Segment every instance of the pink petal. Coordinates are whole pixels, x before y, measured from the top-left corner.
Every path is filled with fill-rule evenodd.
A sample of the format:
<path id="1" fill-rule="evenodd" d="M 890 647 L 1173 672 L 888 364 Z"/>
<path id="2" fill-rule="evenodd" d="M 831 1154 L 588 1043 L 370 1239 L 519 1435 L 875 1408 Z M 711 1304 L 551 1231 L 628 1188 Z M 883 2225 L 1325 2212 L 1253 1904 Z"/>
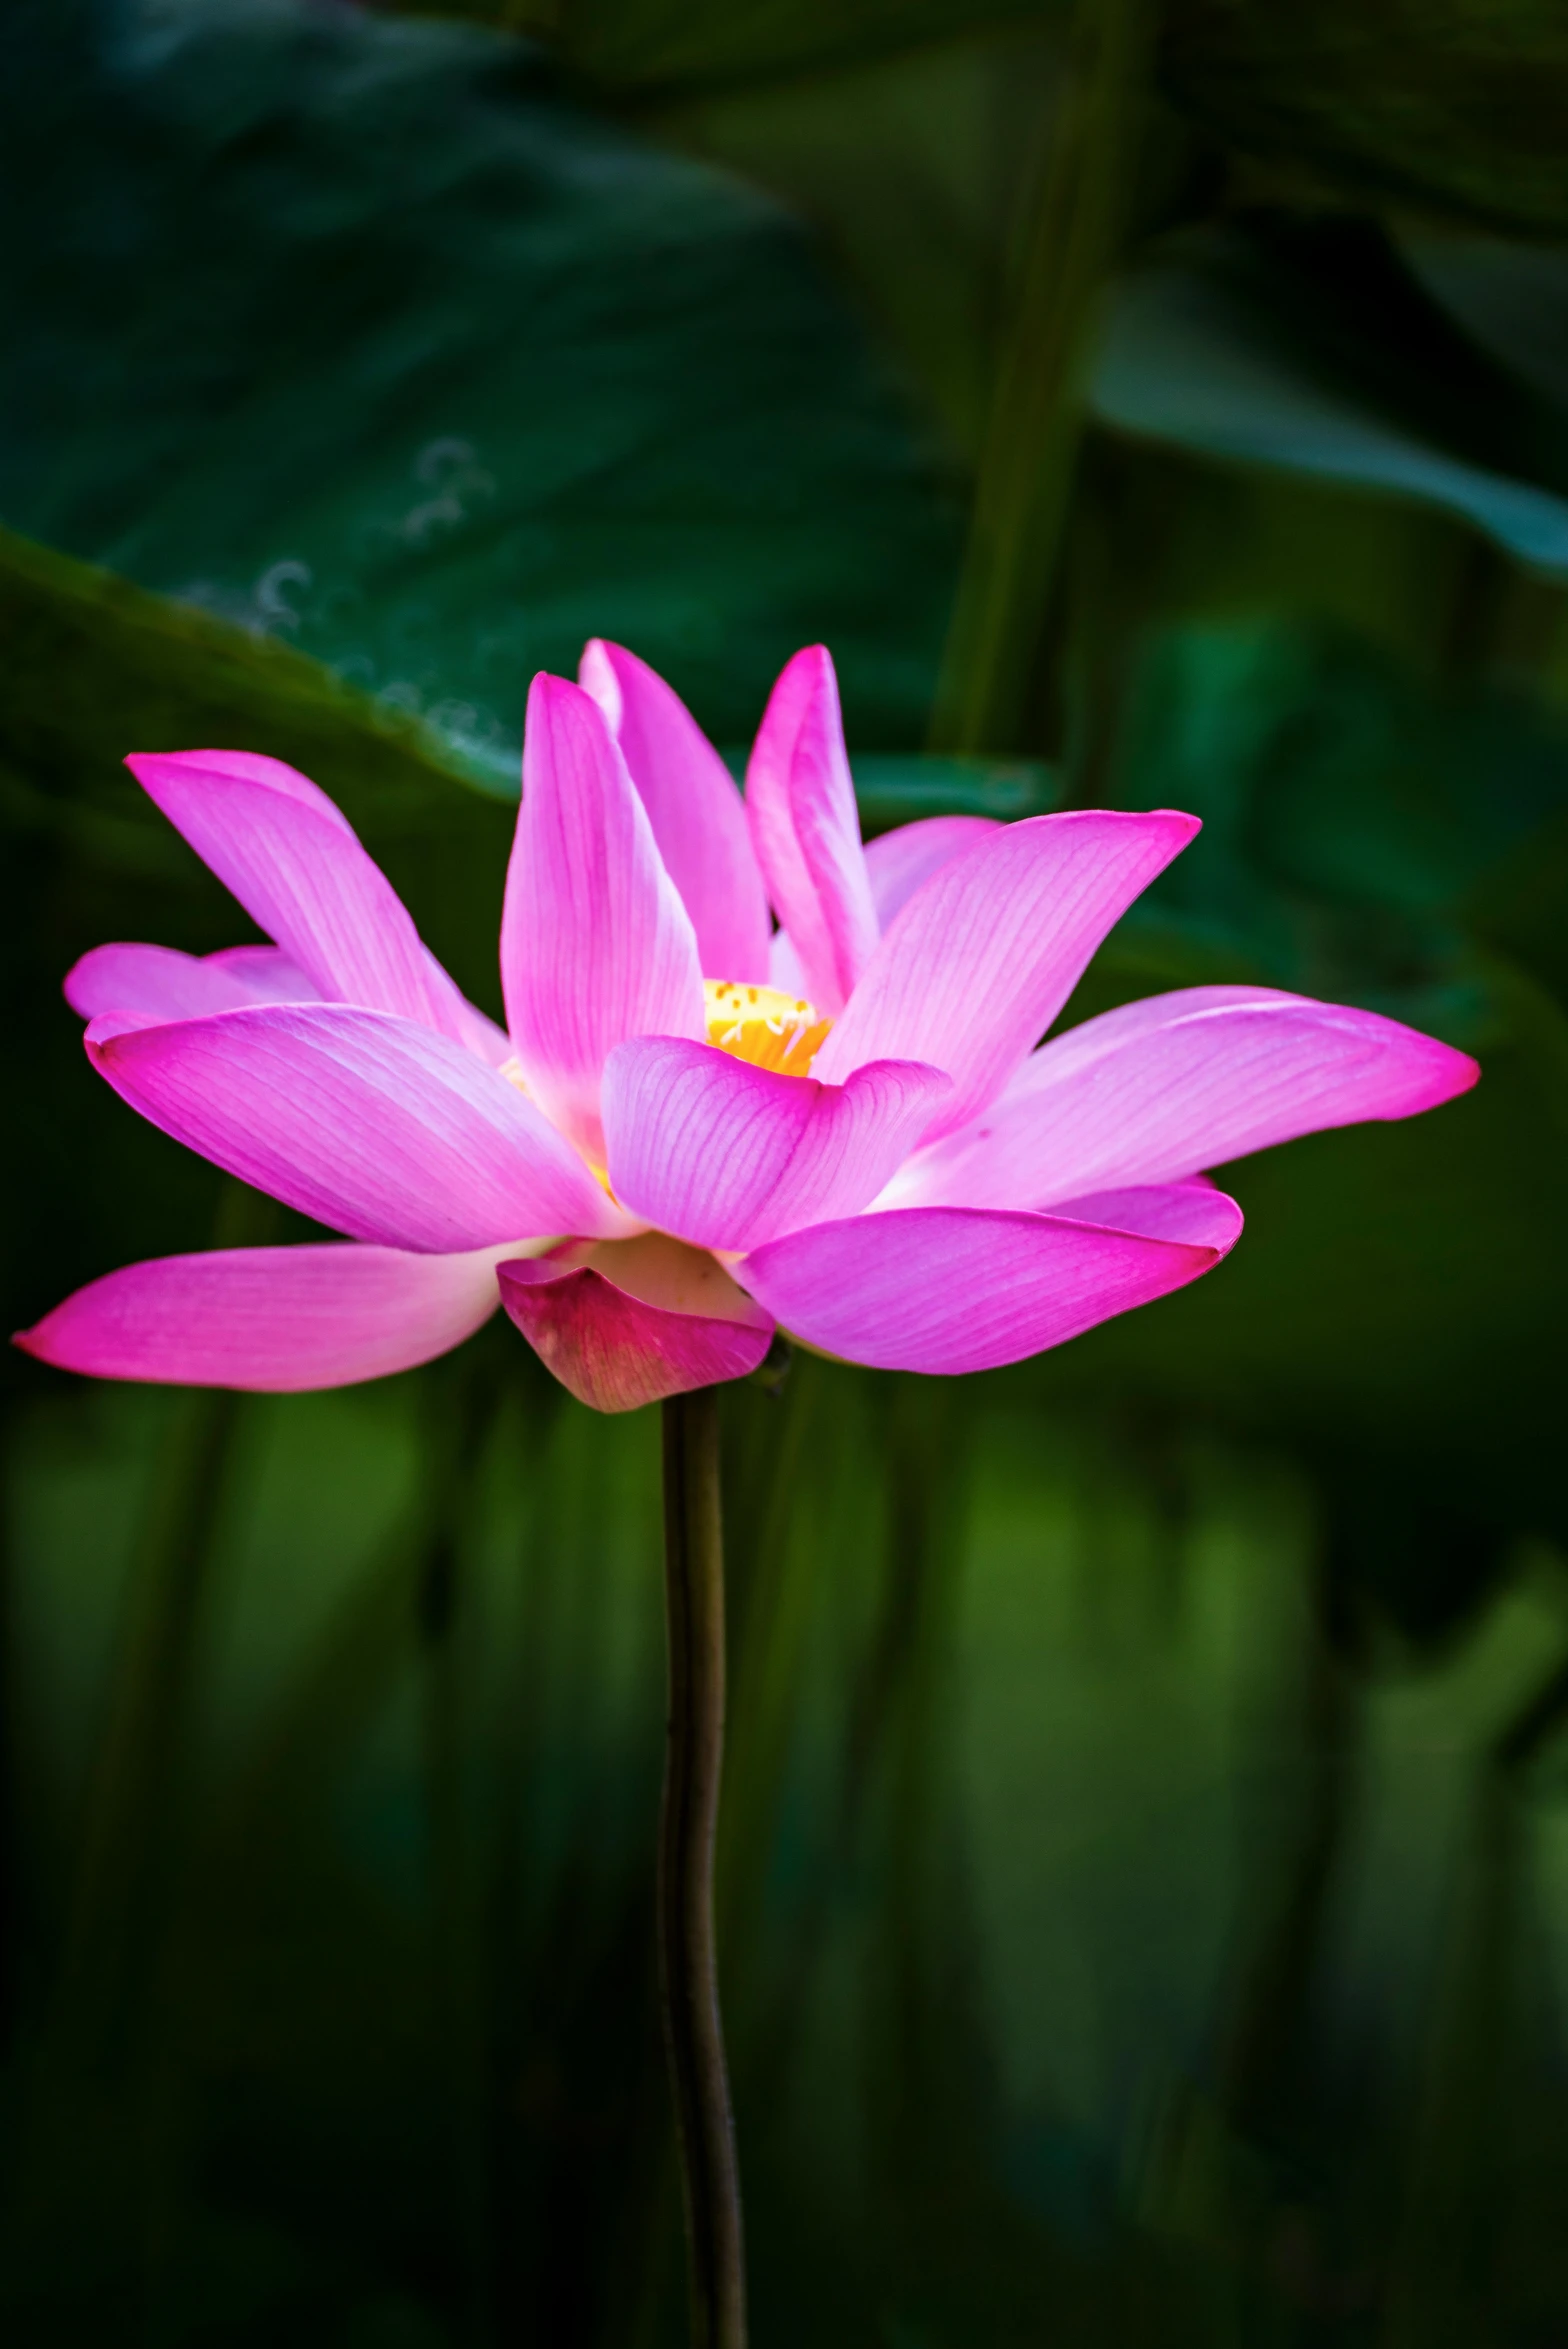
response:
<path id="1" fill-rule="evenodd" d="M 1228 1253 L 1240 1236 L 1244 1219 L 1236 1202 L 1202 1178 L 1169 1185 L 1129 1187 L 1064 1201 L 1052 1208 L 1052 1220 L 1070 1220 L 1157 1239 L 1173 1240 L 1214 1249 L 1220 1257 Z"/>
<path id="2" fill-rule="evenodd" d="M 167 1026 L 129 1026 L 115 1014 L 91 1023 L 85 1039 L 93 1062 L 131 1105 L 165 1131 L 245 1181 L 354 1238 L 420 1251 L 450 1253 L 531 1237 L 622 1232 L 628 1224 L 581 1161 L 519 1090 L 461 1046 L 415 1023 L 341 1005 L 259 1006 Z"/>
<path id="3" fill-rule="evenodd" d="M 1096 1323 L 1183 1286 L 1218 1262 L 1218 1250 L 1043 1216 L 935 1207 L 876 1213 L 819 1225 L 767 1244 L 737 1265 L 737 1276 L 783 1327 L 815 1348 L 868 1366 L 938 1373 L 964 1373 L 1012 1363 L 1076 1336 Z"/>
<path id="4" fill-rule="evenodd" d="M 253 1004 L 258 998 L 244 976 L 213 958 L 201 958 L 173 949 L 147 944 L 105 944 L 83 955 L 67 975 L 63 985 L 67 1003 L 85 1020 L 110 1012 L 135 1012 L 162 1021 L 194 1018 Z"/>
<path id="5" fill-rule="evenodd" d="M 770 940 L 767 984 L 781 992 L 796 998 L 807 998 L 807 982 L 803 964 L 786 930 L 780 929 L 774 932 Z"/>
<path id="6" fill-rule="evenodd" d="M 803 1225 L 854 1212 L 875 1197 L 907 1154 L 950 1084 L 938 1071 L 889 1061 L 859 1069 L 842 1088 L 762 1069 L 702 1043 L 647 1037 L 619 1047 L 605 1066 L 604 1117 L 610 1178 L 616 1196 L 641 1218 L 696 1245 L 739 1251 Z"/>
<path id="7" fill-rule="evenodd" d="M 960 814 L 920 819 L 890 831 L 867 843 L 864 853 L 880 930 L 884 933 L 903 906 L 937 870 L 1002 828 L 995 819 Z"/>
<path id="8" fill-rule="evenodd" d="M 608 1052 L 631 1036 L 653 1033 L 701 1038 L 705 1029 L 700 967 L 692 924 L 660 859 L 648 816 L 597 704 L 577 686 L 541 673 L 530 689 L 523 757 L 523 797 L 507 880 L 501 942 L 502 977 L 510 1035 L 530 1089 L 556 1124 L 600 1165 L 605 1157 L 599 1111 L 599 1082 Z"/>
<path id="9" fill-rule="evenodd" d="M 258 924 L 308 976 L 326 998 L 393 1013 L 456 1035 L 459 1024 L 452 984 L 425 953 L 408 912 L 341 816 L 309 780 L 277 762 L 238 753 L 134 755 L 126 762 L 153 800 Z"/>
<path id="10" fill-rule="evenodd" d="M 208 967 L 224 970 L 241 980 L 250 991 L 252 1000 L 259 1002 L 300 1002 L 320 999 L 320 992 L 304 971 L 277 947 L 249 944 L 220 950 L 204 958 Z"/>
<path id="11" fill-rule="evenodd" d="M 760 1364 L 772 1339 L 773 1323 L 712 1258 L 655 1233 L 626 1243 L 564 1249 L 544 1258 L 503 1263 L 498 1275 L 505 1308 L 555 1376 L 580 1400 L 603 1412 L 624 1411 L 672 1395 L 746 1375 Z"/>
<path id="12" fill-rule="evenodd" d="M 595 639 L 584 648 L 578 680 L 602 710 L 649 816 L 659 855 L 692 920 L 704 976 L 749 983 L 767 982 L 769 918 L 765 888 L 753 850 L 742 797 L 723 762 L 673 689 L 647 664 L 619 646 Z"/>
<path id="13" fill-rule="evenodd" d="M 786 666 L 773 689 L 748 765 L 746 803 L 756 853 L 775 909 L 795 946 L 805 977 L 804 992 L 824 1016 L 837 1016 L 878 942 L 878 927 L 843 734 L 835 672 L 826 648 L 815 646 L 798 653 Z"/>
<path id="14" fill-rule="evenodd" d="M 77 1292 L 14 1342 L 29 1353 L 60 1368 L 100 1377 L 281 1392 L 331 1387 L 384 1376 L 433 1359 L 461 1342 L 487 1319 L 499 1301 L 494 1265 L 501 1249 L 451 1255 L 411 1254 L 380 1247 L 331 1244 L 213 1252 L 137 1263 L 111 1273 Z"/>
<path id="15" fill-rule="evenodd" d="M 1470 1057 L 1377 1014 L 1267 991 L 1186 989 L 1090 1020 L 1043 1046 L 980 1117 L 907 1165 L 895 1184 L 899 1204 L 942 1201 L 982 1207 L 1045 1207 L 1081 1192 L 1128 1184 L 1165 1183 L 1320 1128 L 1418 1113 L 1470 1088 L 1479 1072 Z"/>
<path id="16" fill-rule="evenodd" d="M 814 1065 L 823 1081 L 840 1082 L 862 1062 L 889 1057 L 923 1060 L 954 1075 L 955 1091 L 934 1120 L 932 1139 L 964 1124 L 991 1100 L 1063 1005 L 1094 950 L 1116 919 L 1200 827 L 1193 817 L 1162 811 L 1150 815 L 1074 812 L 1027 819 L 1004 827 L 939 869 L 896 917 Z"/>

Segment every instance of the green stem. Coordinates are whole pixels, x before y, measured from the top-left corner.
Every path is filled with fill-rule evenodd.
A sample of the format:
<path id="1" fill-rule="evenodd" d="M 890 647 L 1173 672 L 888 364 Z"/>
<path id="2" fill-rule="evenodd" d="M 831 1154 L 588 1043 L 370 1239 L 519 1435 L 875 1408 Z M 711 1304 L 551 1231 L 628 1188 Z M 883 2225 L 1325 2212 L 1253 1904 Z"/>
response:
<path id="1" fill-rule="evenodd" d="M 662 1407 L 669 1694 L 659 1873 L 660 1974 L 666 2047 L 677 2121 L 687 2232 L 692 2349 L 745 2349 L 747 2330 L 740 2189 L 718 1993 L 714 1925 L 713 1870 L 722 1763 L 725 1696 L 725 1623 L 717 1394 L 709 1389 L 668 1399 Z"/>
<path id="2" fill-rule="evenodd" d="M 1006 751 L 1017 747 L 1053 583 L 1083 425 L 1083 382 L 1096 304 L 1121 238 L 1136 155 L 1137 106 L 1146 58 L 1146 0 L 1080 0 L 1066 94 L 1052 121 L 1050 149 L 1023 227 L 1017 291 L 999 355 L 996 384 L 932 725 L 932 748 L 959 752 Z"/>

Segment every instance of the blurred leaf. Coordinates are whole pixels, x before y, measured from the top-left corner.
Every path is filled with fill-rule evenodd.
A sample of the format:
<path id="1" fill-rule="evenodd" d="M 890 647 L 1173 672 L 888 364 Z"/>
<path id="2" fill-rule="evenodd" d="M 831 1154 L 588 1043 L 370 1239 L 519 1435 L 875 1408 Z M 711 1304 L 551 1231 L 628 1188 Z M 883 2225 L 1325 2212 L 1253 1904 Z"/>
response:
<path id="1" fill-rule="evenodd" d="M 1427 223 L 1404 223 L 1394 229 L 1398 249 L 1419 283 L 1478 343 L 1542 397 L 1568 410 L 1568 249 L 1442 230 Z"/>
<path id="2" fill-rule="evenodd" d="M 926 395 L 951 447 L 970 463 L 977 461 L 991 407 L 997 347 L 1007 312 L 1008 279 L 1022 191 L 1039 165 L 1063 91 L 1063 23 L 1026 24 L 806 77 L 764 80 L 662 105 L 654 118 L 661 135 L 737 169 L 782 197 L 811 219 Z"/>
<path id="3" fill-rule="evenodd" d="M 1473 897 L 1486 896 L 1502 925 L 1502 895 L 1516 859 L 1541 890 L 1560 861 L 1541 852 L 1568 805 L 1568 729 L 1510 691 L 1473 686 L 1441 690 L 1349 633 L 1276 615 L 1171 625 L 1145 636 L 1128 679 L 1111 775 L 1116 804 L 1184 807 L 1204 819 L 1204 833 L 1142 901 L 1122 937 L 1170 924 L 1282 985 L 1351 998 L 1441 1026 L 1441 1003 L 1420 993 L 1454 985 Z"/>
<path id="4" fill-rule="evenodd" d="M 1560 131 L 1568 103 L 1568 22 L 1555 0 L 1397 0 L 1212 0 L 1171 0 L 1162 58 L 1167 84 L 1209 130 L 1240 152 L 1291 172 L 1310 190 L 1362 202 L 1410 201 L 1496 227 L 1540 234 L 1568 228 L 1568 164 Z"/>
<path id="5" fill-rule="evenodd" d="M 720 737 L 748 733 L 781 661 L 804 640 L 833 642 L 852 728 L 892 748 L 921 734 L 954 562 L 957 517 L 885 381 L 785 215 L 724 175 L 659 153 L 560 97 L 537 51 L 494 34 L 277 1 L 191 0 L 171 14 L 136 0 L 28 0 L 10 18 L 0 112 L 0 184 L 37 226 L 0 256 L 0 514 L 16 529 L 309 651 L 511 781 L 528 678 L 540 666 L 571 670 L 588 634 L 616 635 L 663 668 Z"/>
<path id="6" fill-rule="evenodd" d="M 836 0 L 771 0 L 739 10 L 714 0 L 543 0 L 418 0 L 417 14 L 467 17 L 546 39 L 578 72 L 617 89 L 660 96 L 774 81 L 883 58 L 968 33 L 1061 16 L 1065 0 Z M 412 8 L 414 0 L 391 0 L 395 6 Z"/>
<path id="7" fill-rule="evenodd" d="M 1422 299 L 1364 231 L 1281 232 L 1269 235 L 1203 231 L 1175 241 L 1128 276 L 1108 306 L 1095 370 L 1091 401 L 1102 422 L 1212 456 L 1274 467 L 1427 502 L 1456 513 L 1519 558 L 1559 576 L 1568 575 L 1568 497 L 1521 475 L 1543 472 L 1562 484 L 1563 438 Z"/>

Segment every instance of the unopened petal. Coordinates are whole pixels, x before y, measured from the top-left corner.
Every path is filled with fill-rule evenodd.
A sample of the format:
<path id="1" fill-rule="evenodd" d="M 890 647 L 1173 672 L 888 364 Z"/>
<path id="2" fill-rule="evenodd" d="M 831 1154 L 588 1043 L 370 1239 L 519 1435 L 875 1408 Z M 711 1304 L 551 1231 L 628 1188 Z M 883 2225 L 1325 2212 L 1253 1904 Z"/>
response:
<path id="1" fill-rule="evenodd" d="M 57 1367 L 97 1377 L 278 1392 L 305 1391 L 378 1378 L 430 1360 L 460 1343 L 484 1322 L 500 1303 L 495 1268 L 500 1249 L 451 1255 L 413 1254 L 375 1246 L 330 1244 L 224 1251 L 147 1261 L 115 1271 L 81 1289 L 15 1341 L 23 1350 Z"/>
<path id="2" fill-rule="evenodd" d="M 940 868 L 905 905 L 880 943 L 817 1062 L 816 1075 L 840 1083 L 854 1067 L 882 1057 L 920 1060 L 948 1071 L 956 1091 L 938 1112 L 932 1136 L 958 1128 L 993 1099 L 1065 1002 L 1094 950 L 1119 916 L 1198 830 L 1196 818 L 1165 811 L 1147 815 L 1075 811 L 1008 824 Z"/>
<path id="3" fill-rule="evenodd" d="M 130 1027 L 111 1016 L 88 1027 L 88 1054 L 117 1091 L 150 1121 L 236 1176 L 353 1238 L 421 1251 L 452 1253 L 532 1237 L 623 1232 L 628 1224 L 579 1158 L 518 1089 L 460 1045 L 418 1024 L 344 1006 L 323 1004 L 245 1008 L 198 1021 Z"/>
<path id="4" fill-rule="evenodd" d="M 498 1275 L 505 1308 L 555 1376 L 580 1400 L 603 1412 L 617 1412 L 746 1375 L 760 1364 L 772 1339 L 773 1321 L 710 1257 L 655 1233 L 627 1243 L 565 1249 L 543 1258 L 502 1263 Z"/>
<path id="5" fill-rule="evenodd" d="M 784 1328 L 816 1348 L 868 1366 L 936 1373 L 967 1373 L 1012 1363 L 1062 1343 L 1102 1321 L 1186 1285 L 1218 1262 L 1220 1250 L 1045 1216 L 936 1207 L 877 1213 L 812 1227 L 763 1246 L 736 1266 L 736 1276 Z"/>
<path id="6" fill-rule="evenodd" d="M 878 1063 L 859 1070 L 840 1088 L 762 1068 L 711 1047 L 672 1039 L 646 1038 L 619 1047 L 607 1064 L 603 1097 L 609 1173 L 614 1194 L 636 1215 L 699 1246 L 739 1251 L 802 1225 L 852 1213 L 876 1196 L 910 1149 L 950 1086 L 940 1072 L 906 1063 Z"/>
<path id="7" fill-rule="evenodd" d="M 692 923 L 659 856 L 648 816 L 597 703 L 577 685 L 540 674 L 530 690 L 523 759 L 523 796 L 506 886 L 501 945 L 502 977 L 510 1036 L 529 1087 L 553 1121 L 598 1163 L 604 1163 L 598 1092 L 605 1059 L 618 1043 L 645 1033 L 701 1038 L 705 1028 L 700 967 Z"/>
<path id="8" fill-rule="evenodd" d="M 649 817 L 660 857 L 692 921 L 704 976 L 754 984 L 767 980 L 769 923 L 766 892 L 753 849 L 743 799 L 726 766 L 674 690 L 648 665 L 620 646 L 595 639 L 584 649 L 578 680 L 603 711 Z"/>

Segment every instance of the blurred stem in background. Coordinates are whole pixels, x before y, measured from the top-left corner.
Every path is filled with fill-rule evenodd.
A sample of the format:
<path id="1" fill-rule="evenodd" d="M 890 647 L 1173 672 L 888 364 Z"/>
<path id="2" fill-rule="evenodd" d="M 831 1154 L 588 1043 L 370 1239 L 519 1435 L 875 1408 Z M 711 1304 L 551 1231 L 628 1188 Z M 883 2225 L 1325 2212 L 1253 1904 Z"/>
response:
<path id="1" fill-rule="evenodd" d="M 187 1389 L 176 1396 L 150 1486 L 149 1511 L 138 1545 L 126 1621 L 86 1800 L 79 1859 L 58 1975 L 55 2048 L 89 2072 L 124 2058 L 161 1946 L 173 1854 L 167 1828 L 199 1659 L 200 1630 L 243 1401 L 233 1390 Z M 214 1248 L 256 1246 L 271 1238 L 277 1215 L 272 1202 L 228 1179 L 220 1195 L 212 1238 Z"/>
<path id="2" fill-rule="evenodd" d="M 1004 751 L 1018 747 L 1053 582 L 1084 421 L 1084 378 L 1097 302 L 1121 239 L 1135 179 L 1149 36 L 1147 0 L 1079 0 L 1063 101 L 1052 118 L 1024 205 L 1011 314 L 1002 336 L 995 387 L 931 727 L 932 748 L 957 752 Z"/>
<path id="3" fill-rule="evenodd" d="M 713 1884 L 725 1706 L 725 1621 L 718 1399 L 712 1388 L 668 1398 L 662 1406 L 669 1699 L 659 1867 L 659 1948 L 665 2036 L 678 2129 L 689 2253 L 690 2333 L 693 2349 L 745 2349 L 747 2333 L 740 2188 L 717 1984 Z"/>

